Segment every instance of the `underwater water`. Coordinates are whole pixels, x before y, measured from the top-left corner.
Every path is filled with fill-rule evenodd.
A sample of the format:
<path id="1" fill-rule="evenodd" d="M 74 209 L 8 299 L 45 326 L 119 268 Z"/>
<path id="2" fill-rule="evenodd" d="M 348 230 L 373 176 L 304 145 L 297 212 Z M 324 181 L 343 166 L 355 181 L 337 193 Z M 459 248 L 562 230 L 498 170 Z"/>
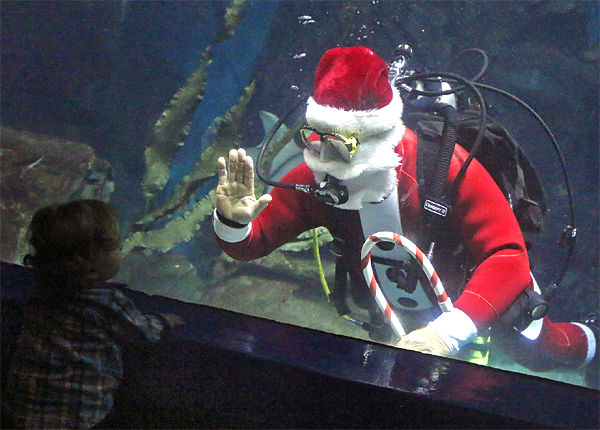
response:
<path id="1" fill-rule="evenodd" d="M 1 259 L 18 263 L 27 250 L 25 230 L 33 212 L 43 205 L 82 197 L 109 200 L 121 214 L 126 258 L 118 280 L 137 290 L 367 340 L 369 333 L 339 316 L 324 292 L 310 234 L 254 262 L 237 262 L 223 254 L 213 237 L 211 192 L 216 186 L 216 158 L 236 146 L 247 148 L 253 155 L 274 121 L 286 114 L 302 95 L 311 93 L 315 69 L 324 51 L 337 46 L 367 46 L 388 61 L 399 44 L 408 43 L 414 51 L 414 67 L 434 71 L 453 71 L 472 77 L 480 62 L 452 66 L 453 58 L 467 48 L 480 48 L 489 55 L 489 66 L 481 82 L 511 92 L 537 111 L 558 139 L 570 177 L 578 239 L 572 256 L 557 244 L 563 229 L 570 223 L 568 192 L 557 156 L 547 135 L 531 115 L 509 100 L 495 94 L 484 94 L 491 113 L 505 124 L 530 157 L 544 185 L 548 209 L 542 233 L 531 237 L 531 264 L 542 291 L 556 280 L 568 259 L 569 265 L 551 301 L 549 317 L 557 321 L 578 321 L 599 308 L 598 174 L 599 88 L 598 1 L 493 1 L 130 1 L 13 1 L 1 3 L 1 104 L 2 149 Z M 536 373 L 520 367 L 494 348 L 492 339 L 489 365 L 582 385 L 583 370 Z M 298 151 L 292 143 L 271 163 L 271 172 L 284 172 L 298 162 Z M 328 236 L 319 236 L 324 278 L 332 285 L 335 259 L 328 250 Z M 356 318 L 368 318 L 364 311 L 353 309 Z M 284 122 L 292 129 L 297 114 Z"/>

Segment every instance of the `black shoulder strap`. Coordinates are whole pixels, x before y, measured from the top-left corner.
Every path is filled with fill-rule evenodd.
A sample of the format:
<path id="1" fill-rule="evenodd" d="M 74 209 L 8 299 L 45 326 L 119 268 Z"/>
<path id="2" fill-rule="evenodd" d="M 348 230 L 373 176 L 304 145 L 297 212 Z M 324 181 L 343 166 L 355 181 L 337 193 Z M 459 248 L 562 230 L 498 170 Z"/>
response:
<path id="1" fill-rule="evenodd" d="M 431 186 L 431 179 L 435 173 L 440 150 L 439 139 L 435 139 L 430 136 L 419 134 L 417 136 L 417 149 L 416 172 L 416 177 L 419 188 L 419 197 L 422 205 L 425 200 L 425 191 Z"/>
<path id="2" fill-rule="evenodd" d="M 417 112 L 406 115 L 404 119 L 417 136 L 417 179 L 419 187 L 418 191 L 423 210 L 422 222 L 423 226 L 423 233 L 419 243 L 430 256 L 438 239 L 441 224 L 445 224 L 451 210 L 451 200 L 452 194 L 447 185 L 447 177 L 457 138 L 456 134 L 457 118 L 456 110 L 450 106 L 443 106 L 442 116 Z"/>
<path id="3" fill-rule="evenodd" d="M 419 188 L 419 197 L 422 205 L 424 202 L 425 191 L 431 186 L 431 179 L 435 173 L 440 151 L 440 143 L 443 130 L 443 121 L 439 116 L 428 113 L 415 112 L 404 116 L 404 123 L 415 133 L 417 139 L 416 177 Z"/>

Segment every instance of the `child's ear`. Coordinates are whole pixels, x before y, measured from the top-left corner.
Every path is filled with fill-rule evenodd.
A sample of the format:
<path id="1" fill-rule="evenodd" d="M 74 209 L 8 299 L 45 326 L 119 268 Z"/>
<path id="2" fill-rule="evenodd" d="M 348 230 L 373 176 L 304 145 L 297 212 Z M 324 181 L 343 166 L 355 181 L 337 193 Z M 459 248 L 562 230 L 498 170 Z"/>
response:
<path id="1" fill-rule="evenodd" d="M 91 269 L 91 270 L 86 277 L 86 279 L 98 279 L 98 273 L 93 269 Z"/>

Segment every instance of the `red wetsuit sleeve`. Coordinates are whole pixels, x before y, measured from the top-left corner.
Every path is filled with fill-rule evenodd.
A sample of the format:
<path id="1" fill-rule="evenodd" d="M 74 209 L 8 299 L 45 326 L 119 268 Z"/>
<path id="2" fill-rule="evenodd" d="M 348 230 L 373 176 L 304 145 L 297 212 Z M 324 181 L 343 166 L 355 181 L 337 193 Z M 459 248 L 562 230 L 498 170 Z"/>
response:
<path id="1" fill-rule="evenodd" d="M 458 196 L 453 206 L 452 222 L 454 227 L 475 258 L 478 265 L 464 291 L 454 304 L 473 320 L 478 329 L 485 329 L 510 306 L 516 298 L 529 284 L 531 279 L 529 263 L 524 241 L 519 225 L 506 199 L 494 181 L 477 160 L 473 160 L 466 172 L 465 176 L 458 189 Z M 449 173 L 449 178 L 454 179 L 468 154 L 465 150 L 457 145 Z"/>
<path id="2" fill-rule="evenodd" d="M 280 246 L 291 241 L 303 232 L 326 224 L 322 208 L 323 204 L 319 203 L 312 195 L 291 189 L 274 188 L 271 192 L 272 200 L 256 219 L 252 223 L 252 229 L 250 235 L 241 242 L 233 243 L 226 242 L 216 236 L 219 246 L 232 258 L 243 261 L 250 261 L 267 255 Z M 314 183 L 314 177 L 312 171 L 303 163 L 284 176 L 282 183 L 309 184 Z"/>

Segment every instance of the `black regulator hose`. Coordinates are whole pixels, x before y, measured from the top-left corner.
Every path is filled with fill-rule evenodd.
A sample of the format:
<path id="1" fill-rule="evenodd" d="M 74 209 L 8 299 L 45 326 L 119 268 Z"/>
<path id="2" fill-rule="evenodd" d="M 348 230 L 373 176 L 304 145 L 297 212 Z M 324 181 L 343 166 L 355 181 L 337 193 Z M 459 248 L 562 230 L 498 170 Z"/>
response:
<path id="1" fill-rule="evenodd" d="M 467 49 L 459 53 L 453 60 L 450 64 L 450 69 L 458 62 L 460 58 L 466 54 L 472 53 L 476 53 L 480 55 L 483 60 L 483 64 L 477 75 L 469 80 L 472 82 L 476 82 L 483 77 L 489 65 L 489 59 L 487 54 L 484 50 L 477 48 L 470 48 L 472 49 Z"/>
<path id="2" fill-rule="evenodd" d="M 430 187 L 426 194 L 423 214 L 424 230 L 424 242 L 427 247 L 427 257 L 432 260 L 435 246 L 438 239 L 440 228 L 437 226 L 451 209 L 451 201 L 448 197 L 446 188 L 447 178 L 457 139 L 458 114 L 454 106 L 446 103 L 437 105 L 436 109 L 440 115 L 444 118 L 444 125 L 442 133 L 442 143 L 437 162 L 437 167 Z M 446 209 L 443 216 L 439 211 L 428 209 L 431 201 L 438 207 L 445 207 Z"/>
<path id="3" fill-rule="evenodd" d="M 452 106 L 447 104 L 442 104 L 437 109 L 444 119 L 444 126 L 442 134 L 442 145 L 438 160 L 438 168 L 432 183 L 430 193 L 432 198 L 437 199 L 444 197 L 446 185 L 447 176 L 457 140 L 457 129 L 458 117 L 456 109 Z"/>
<path id="4" fill-rule="evenodd" d="M 309 193 L 314 191 L 314 185 L 309 185 L 286 183 L 271 180 L 266 178 L 261 171 L 262 161 L 263 157 L 273 138 L 282 125 L 291 115 L 295 111 L 303 104 L 305 104 L 308 99 L 309 95 L 302 95 L 293 105 L 291 109 L 286 112 L 273 126 L 261 143 L 261 148 L 257 157 L 256 164 L 256 173 L 260 180 L 266 184 L 271 186 L 289 189 L 293 189 Z"/>
<path id="5" fill-rule="evenodd" d="M 505 91 L 495 87 L 477 83 L 477 87 L 497 93 L 506 97 L 520 105 L 530 113 L 539 123 L 551 141 L 560 165 L 566 188 L 569 208 L 569 212 L 570 224 L 565 227 L 562 232 L 559 241 L 559 247 L 563 247 L 567 246 L 567 254 L 562 267 L 556 279 L 549 288 L 556 289 L 562 280 L 570 265 L 570 261 L 575 248 L 577 231 L 573 196 L 570 179 L 563 154 L 555 137 L 550 129 L 545 122 L 533 108 L 517 97 Z"/>
<path id="6" fill-rule="evenodd" d="M 457 74 L 444 72 L 437 72 L 433 73 L 423 73 L 415 74 L 403 78 L 400 83 L 421 80 L 431 79 L 438 80 L 442 78 L 462 84 L 460 87 L 442 91 L 425 91 L 414 89 L 410 89 L 414 94 L 429 97 L 438 97 L 444 95 L 453 94 L 462 91 L 467 88 L 474 94 L 478 101 L 480 108 L 480 116 L 477 136 L 468 157 L 465 161 L 453 182 L 450 188 L 451 191 L 457 189 L 465 174 L 468 167 L 477 153 L 481 145 L 487 121 L 487 109 L 485 101 L 481 93 L 477 88 L 477 84 L 468 80 Z"/>
<path id="7" fill-rule="evenodd" d="M 475 94 L 480 107 L 481 113 L 478 133 L 473 147 L 451 186 L 450 190 L 456 189 L 465 174 L 466 170 L 477 153 L 481 144 L 487 120 L 487 107 L 479 89 L 491 91 L 506 97 L 515 102 L 528 111 L 538 122 L 551 141 L 559 162 L 566 187 L 569 211 L 570 224 L 565 227 L 558 242 L 560 247 L 568 247 L 563 266 L 557 276 L 556 280 L 550 287 L 555 288 L 560 284 L 570 265 L 570 261 L 573 253 L 577 234 L 573 194 L 570 180 L 564 157 L 557 141 L 550 129 L 533 108 L 517 97 L 496 87 L 474 82 L 481 77 L 487 66 L 487 55 L 482 51 L 474 49 L 467 51 L 482 52 L 485 66 L 471 82 L 457 74 L 437 72 L 433 73 L 415 74 L 403 77 L 398 84 L 404 89 L 425 97 L 437 97 L 462 91 L 467 88 Z M 411 88 L 402 84 L 415 80 L 438 79 L 443 78 L 456 82 L 462 85 L 443 91 L 423 91 Z"/>
<path id="8" fill-rule="evenodd" d="M 530 113 L 541 126 L 549 138 L 559 161 L 566 188 L 569 207 L 569 212 L 570 224 L 567 228 L 565 233 L 566 237 L 561 240 L 561 245 L 571 245 L 575 240 L 576 231 L 574 203 L 572 189 L 566 163 L 558 142 L 549 128 L 542 118 L 527 104 L 516 96 L 498 88 L 484 84 L 470 81 L 456 74 L 436 72 L 437 73 L 415 74 L 404 78 L 402 82 L 427 79 L 434 79 L 440 77 L 452 80 L 463 85 L 449 90 L 431 92 L 412 89 L 415 94 L 430 97 L 437 97 L 462 91 L 467 87 L 474 93 L 478 101 L 481 111 L 479 130 L 476 140 L 468 157 L 458 174 L 453 185 L 459 183 L 470 163 L 477 153 L 483 135 L 485 124 L 487 120 L 487 108 L 481 93 L 478 89 L 482 89 L 496 93 L 506 97 L 520 105 Z M 482 76 L 483 69 L 476 77 Z"/>
<path id="9" fill-rule="evenodd" d="M 569 206 L 570 222 L 572 227 L 575 228 L 575 217 L 574 202 L 570 180 L 565 160 L 559 145 L 554 135 L 545 122 L 533 108 L 517 97 L 505 91 L 495 87 L 483 84 L 477 83 L 476 86 L 483 89 L 495 92 L 506 97 L 520 105 L 530 113 L 539 123 L 551 141 L 559 162 L 564 180 L 568 198 Z"/>

